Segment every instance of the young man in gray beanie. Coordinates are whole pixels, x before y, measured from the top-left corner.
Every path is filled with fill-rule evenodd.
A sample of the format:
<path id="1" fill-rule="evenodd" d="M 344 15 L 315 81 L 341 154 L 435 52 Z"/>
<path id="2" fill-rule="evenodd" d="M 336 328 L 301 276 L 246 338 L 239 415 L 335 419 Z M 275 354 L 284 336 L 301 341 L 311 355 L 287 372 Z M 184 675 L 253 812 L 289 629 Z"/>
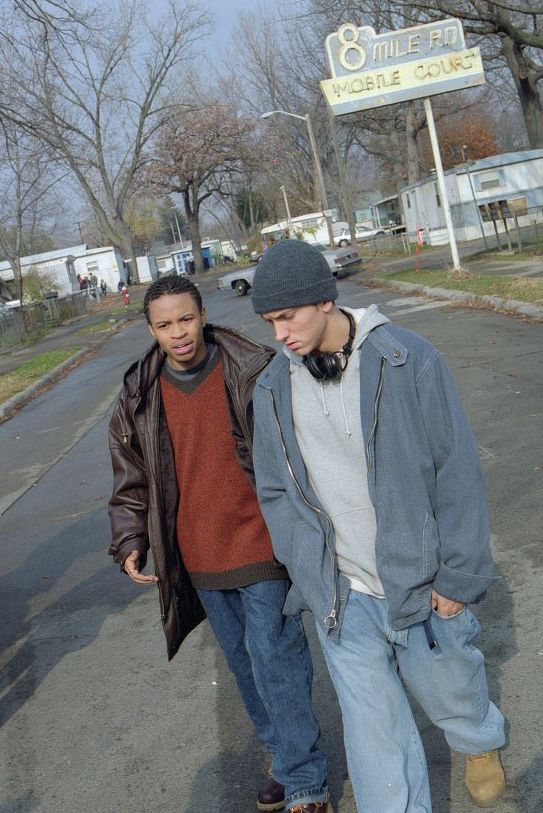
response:
<path id="1" fill-rule="evenodd" d="M 254 393 L 255 426 L 254 459 L 258 495 L 277 558 L 286 566 L 293 582 L 285 604 L 286 614 L 312 610 L 320 641 L 342 709 L 347 762 L 359 813 L 430 813 L 431 803 L 425 755 L 404 687 L 414 695 L 433 722 L 443 730 L 450 747 L 465 754 L 467 787 L 475 805 L 490 807 L 503 792 L 505 781 L 498 750 L 505 742 L 503 716 L 489 698 L 482 654 L 472 645 L 480 626 L 467 605 L 479 601 L 494 581 L 483 483 L 474 439 L 443 358 L 435 348 L 418 335 L 390 324 L 374 305 L 366 309 L 336 308 L 337 285 L 320 251 L 300 241 L 284 241 L 268 250 L 256 270 L 252 295 L 253 309 L 269 323 L 283 348 L 258 378 Z"/>

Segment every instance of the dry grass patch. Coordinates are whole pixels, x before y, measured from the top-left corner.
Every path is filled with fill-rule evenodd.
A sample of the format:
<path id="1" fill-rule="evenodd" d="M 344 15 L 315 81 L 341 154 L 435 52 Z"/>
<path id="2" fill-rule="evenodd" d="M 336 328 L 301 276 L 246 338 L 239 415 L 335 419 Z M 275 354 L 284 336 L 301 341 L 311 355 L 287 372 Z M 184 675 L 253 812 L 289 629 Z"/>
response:
<path id="1" fill-rule="evenodd" d="M 530 278 L 495 275 L 488 275 L 458 276 L 451 272 L 423 270 L 417 271 L 412 270 L 388 274 L 380 280 L 385 282 L 390 279 L 433 287 L 464 291 L 479 295 L 487 295 L 533 303 L 543 306 L 543 278 Z"/>
<path id="2" fill-rule="evenodd" d="M 3 401 L 7 400 L 14 395 L 22 391 L 81 349 L 78 345 L 67 349 L 59 349 L 40 354 L 31 360 L 24 363 L 11 372 L 0 376 L 0 400 Z"/>
<path id="3" fill-rule="evenodd" d="M 113 330 L 119 322 L 114 318 L 100 320 L 100 321 L 88 325 L 78 331 L 75 335 L 78 336 L 84 336 L 89 334 L 93 334 L 107 332 Z"/>

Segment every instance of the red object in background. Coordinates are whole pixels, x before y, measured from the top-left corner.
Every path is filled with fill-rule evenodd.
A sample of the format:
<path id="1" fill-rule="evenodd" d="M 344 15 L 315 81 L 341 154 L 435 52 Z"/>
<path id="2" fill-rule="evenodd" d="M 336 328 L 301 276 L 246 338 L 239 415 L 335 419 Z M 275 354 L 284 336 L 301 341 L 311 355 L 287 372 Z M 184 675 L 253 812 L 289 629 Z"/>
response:
<path id="1" fill-rule="evenodd" d="M 417 225 L 416 229 L 417 235 L 417 240 L 415 248 L 416 260 L 416 272 L 419 272 L 419 248 L 423 243 L 423 232 Z"/>
<path id="2" fill-rule="evenodd" d="M 129 305 L 130 300 L 130 296 L 128 291 L 126 287 L 124 288 L 123 288 L 121 294 L 122 292 L 123 301 L 125 305 Z"/>

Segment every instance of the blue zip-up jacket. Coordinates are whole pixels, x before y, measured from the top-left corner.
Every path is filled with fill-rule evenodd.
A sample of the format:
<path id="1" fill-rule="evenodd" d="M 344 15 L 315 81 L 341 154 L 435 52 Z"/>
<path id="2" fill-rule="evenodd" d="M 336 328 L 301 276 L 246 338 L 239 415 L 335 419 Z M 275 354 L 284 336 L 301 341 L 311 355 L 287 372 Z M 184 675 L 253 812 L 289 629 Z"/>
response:
<path id="1" fill-rule="evenodd" d="M 365 461 L 359 463 L 367 466 L 369 494 L 376 513 L 376 564 L 390 609 L 390 625 L 401 630 L 429 617 L 432 587 L 443 597 L 466 603 L 479 601 L 494 579 L 483 480 L 474 439 L 452 379 L 441 354 L 428 341 L 406 329 L 389 324 L 374 327 L 360 348 L 361 427 L 365 443 Z M 253 396 L 255 427 L 253 456 L 259 502 L 270 532 L 276 557 L 288 568 L 293 584 L 284 609 L 288 615 L 309 608 L 322 626 L 337 634 L 348 589 L 347 580 L 337 572 L 333 526 L 311 487 L 293 426 L 289 359 L 280 352 L 257 379 Z"/>

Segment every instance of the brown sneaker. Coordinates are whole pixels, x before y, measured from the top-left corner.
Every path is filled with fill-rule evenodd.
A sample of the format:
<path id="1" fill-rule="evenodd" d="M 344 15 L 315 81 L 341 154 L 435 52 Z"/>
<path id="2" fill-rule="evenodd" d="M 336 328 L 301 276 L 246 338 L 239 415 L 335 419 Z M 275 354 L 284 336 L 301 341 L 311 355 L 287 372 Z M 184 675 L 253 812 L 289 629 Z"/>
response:
<path id="1" fill-rule="evenodd" d="M 257 808 L 261 811 L 279 811 L 284 810 L 285 806 L 284 791 L 284 786 L 274 779 L 270 770 L 268 778 L 261 787 L 258 792 L 257 799 Z"/>
<path id="2" fill-rule="evenodd" d="M 308 803 L 296 805 L 294 807 L 290 808 L 289 813 L 334 813 L 332 806 L 330 802 L 326 802 L 324 803 Z"/>
<path id="3" fill-rule="evenodd" d="M 473 801 L 478 807 L 485 808 L 492 807 L 505 789 L 505 776 L 498 750 L 473 755 L 465 755 L 465 783 Z"/>

